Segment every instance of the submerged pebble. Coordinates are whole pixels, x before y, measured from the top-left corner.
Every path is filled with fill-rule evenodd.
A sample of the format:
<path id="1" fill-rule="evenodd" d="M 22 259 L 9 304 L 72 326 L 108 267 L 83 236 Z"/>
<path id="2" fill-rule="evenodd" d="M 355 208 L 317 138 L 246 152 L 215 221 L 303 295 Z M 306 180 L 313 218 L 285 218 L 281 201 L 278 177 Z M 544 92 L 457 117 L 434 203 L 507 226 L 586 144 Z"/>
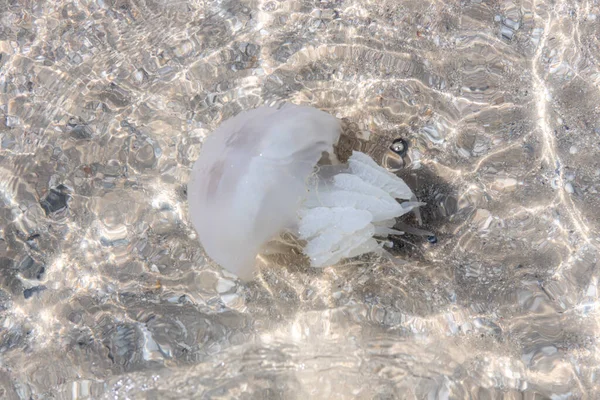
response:
<path id="1" fill-rule="evenodd" d="M 566 192 L 572 194 L 575 192 L 574 188 L 571 182 L 567 182 L 564 186 Z"/>
<path id="2" fill-rule="evenodd" d="M 34 294 L 38 293 L 44 290 L 46 290 L 46 286 L 42 285 L 40 285 L 38 286 L 32 287 L 24 290 L 23 293 L 24 298 L 27 299 L 31 298 Z"/>
<path id="3" fill-rule="evenodd" d="M 403 156 L 407 153 L 408 149 L 408 144 L 405 139 L 400 138 L 395 140 L 394 140 L 390 148 L 392 151 L 401 156 Z"/>
<path id="4" fill-rule="evenodd" d="M 67 187 L 63 185 L 59 185 L 56 187 L 50 189 L 46 195 L 40 202 L 41 207 L 43 208 L 47 216 L 54 214 L 67 209 L 70 198 Z"/>
<path id="5" fill-rule="evenodd" d="M 578 153 L 578 148 L 575 146 L 571 146 L 569 150 L 570 154 L 572 154 L 573 155 Z"/>

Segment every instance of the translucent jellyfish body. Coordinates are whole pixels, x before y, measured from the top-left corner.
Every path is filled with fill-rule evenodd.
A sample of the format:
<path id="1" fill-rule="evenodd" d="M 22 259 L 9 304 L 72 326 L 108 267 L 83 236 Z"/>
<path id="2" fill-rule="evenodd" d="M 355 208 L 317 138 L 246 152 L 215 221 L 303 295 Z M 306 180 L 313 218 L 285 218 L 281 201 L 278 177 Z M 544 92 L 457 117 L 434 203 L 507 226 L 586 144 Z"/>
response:
<path id="1" fill-rule="evenodd" d="M 307 243 L 303 249 L 315 268 L 334 264 L 343 259 L 378 250 L 382 247 L 376 238 L 402 233 L 393 229 L 395 219 L 421 204 L 413 201 L 399 202 L 395 199 L 414 200 L 414 195 L 402 180 L 379 166 L 366 154 L 354 152 L 346 165 L 316 166 L 324 153 L 333 154 L 333 146 L 339 138 L 340 124 L 335 117 L 314 108 L 287 104 L 278 109 L 263 107 L 241 113 L 223 123 L 206 139 L 193 169 L 188 187 L 188 200 L 191 220 L 207 255 L 223 267 L 243 279 L 252 279 L 257 256 L 264 245 L 285 231 L 290 231 Z"/>

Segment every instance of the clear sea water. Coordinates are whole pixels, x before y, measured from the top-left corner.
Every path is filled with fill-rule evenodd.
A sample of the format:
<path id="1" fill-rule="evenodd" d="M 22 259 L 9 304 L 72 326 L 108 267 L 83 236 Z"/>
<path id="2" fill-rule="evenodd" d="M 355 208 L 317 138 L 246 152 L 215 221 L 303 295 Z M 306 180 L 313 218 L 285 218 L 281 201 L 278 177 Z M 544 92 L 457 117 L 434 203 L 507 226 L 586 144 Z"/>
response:
<path id="1" fill-rule="evenodd" d="M 0 398 L 13 399 L 594 399 L 600 396 L 598 253 L 600 221 L 600 3 L 596 0 L 336 0 L 330 1 L 0 0 Z M 185 184 L 204 138 L 223 120 L 249 108 L 283 101 L 311 105 L 342 118 L 345 131 L 339 151 L 362 150 L 406 180 L 427 205 L 421 212 L 423 227 L 436 233 L 437 243 L 409 234 L 396 241 L 390 257 L 365 257 L 319 271 L 282 259 L 271 259 L 251 284 L 242 284 L 205 258 L 188 219 Z M 388 149 L 398 137 L 409 143 L 409 154 L 401 160 Z"/>

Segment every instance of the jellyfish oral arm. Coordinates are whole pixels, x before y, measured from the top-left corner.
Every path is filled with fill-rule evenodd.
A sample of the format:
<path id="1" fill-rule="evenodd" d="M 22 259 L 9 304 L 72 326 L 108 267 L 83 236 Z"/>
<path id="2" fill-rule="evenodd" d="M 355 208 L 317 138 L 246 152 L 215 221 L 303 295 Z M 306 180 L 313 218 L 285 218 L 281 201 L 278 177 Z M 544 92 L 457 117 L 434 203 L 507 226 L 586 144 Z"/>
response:
<path id="1" fill-rule="evenodd" d="M 347 169 L 336 174 L 314 179 L 309 193 L 298 215 L 298 236 L 308 242 L 303 251 L 310 260 L 313 267 L 322 267 L 337 263 L 343 259 L 381 250 L 381 242 L 376 237 L 384 238 L 391 234 L 400 234 L 404 232 L 393 229 L 397 218 L 424 204 L 410 201 L 399 203 L 396 199 L 414 199 L 414 195 L 403 180 L 379 166 L 366 154 L 354 151 L 349 160 Z"/>

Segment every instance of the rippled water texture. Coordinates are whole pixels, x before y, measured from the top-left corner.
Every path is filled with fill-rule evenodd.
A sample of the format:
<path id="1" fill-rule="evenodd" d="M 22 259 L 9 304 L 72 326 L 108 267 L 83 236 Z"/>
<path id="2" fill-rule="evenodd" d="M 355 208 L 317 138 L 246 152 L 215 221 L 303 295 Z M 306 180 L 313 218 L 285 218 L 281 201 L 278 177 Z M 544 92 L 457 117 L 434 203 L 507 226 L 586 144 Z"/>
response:
<path id="1" fill-rule="evenodd" d="M 193 1 L 141 0 L 22 1 L 0 0 L 0 397 L 8 399 L 84 398 L 239 399 L 591 399 L 600 396 L 598 278 L 600 98 L 600 5 L 597 0 L 479 0 Z M 243 286 L 205 258 L 188 220 L 185 183 L 203 140 L 221 121 L 245 109 L 282 100 L 315 106 L 344 119 L 343 152 L 358 148 L 401 175 L 428 204 L 422 211 L 423 228 L 437 232 L 437 244 L 408 234 L 397 242 L 390 258 L 365 258 L 317 271 L 296 260 L 269 259 L 254 283 Z M 405 138 L 411 149 L 403 161 L 387 149 L 396 138 Z"/>

